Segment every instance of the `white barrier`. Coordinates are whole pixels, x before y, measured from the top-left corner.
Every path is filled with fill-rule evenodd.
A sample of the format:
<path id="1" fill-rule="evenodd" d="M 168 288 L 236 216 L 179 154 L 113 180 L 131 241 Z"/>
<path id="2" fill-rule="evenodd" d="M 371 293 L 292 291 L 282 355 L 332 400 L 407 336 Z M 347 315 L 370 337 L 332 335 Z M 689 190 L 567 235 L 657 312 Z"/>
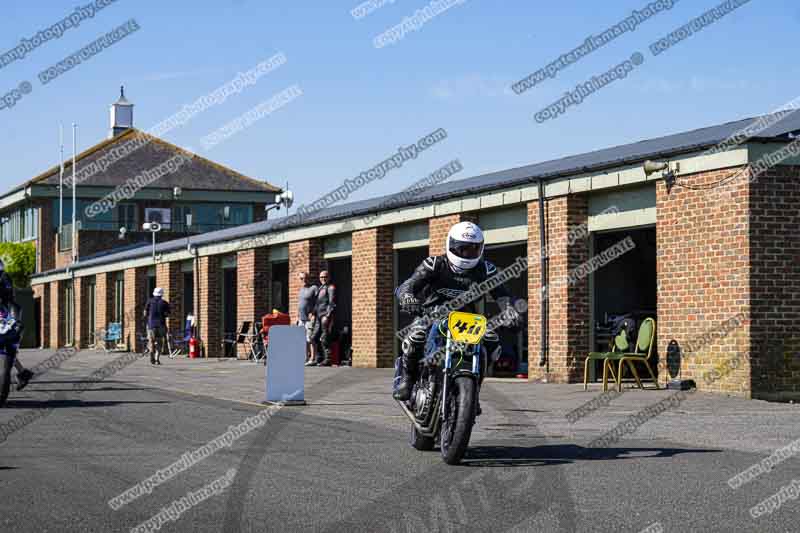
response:
<path id="1" fill-rule="evenodd" d="M 304 366 L 306 355 L 306 335 L 305 328 L 301 326 L 285 326 L 278 325 L 270 327 L 265 375 L 266 403 L 274 403 L 281 402 L 287 405 L 305 405 L 304 394 Z"/>

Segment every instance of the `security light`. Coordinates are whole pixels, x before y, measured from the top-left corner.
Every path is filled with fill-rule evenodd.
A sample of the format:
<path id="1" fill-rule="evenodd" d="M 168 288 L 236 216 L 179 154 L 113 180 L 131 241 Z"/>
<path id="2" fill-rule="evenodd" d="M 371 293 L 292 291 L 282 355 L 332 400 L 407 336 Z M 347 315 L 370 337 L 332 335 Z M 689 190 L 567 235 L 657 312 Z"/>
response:
<path id="1" fill-rule="evenodd" d="M 669 193 L 674 185 L 676 180 L 676 172 L 679 172 L 680 166 L 676 163 L 676 170 L 671 170 L 669 162 L 659 162 L 648 160 L 643 163 L 643 169 L 646 176 L 659 172 L 668 171 L 664 175 L 665 184 L 668 192 Z"/>

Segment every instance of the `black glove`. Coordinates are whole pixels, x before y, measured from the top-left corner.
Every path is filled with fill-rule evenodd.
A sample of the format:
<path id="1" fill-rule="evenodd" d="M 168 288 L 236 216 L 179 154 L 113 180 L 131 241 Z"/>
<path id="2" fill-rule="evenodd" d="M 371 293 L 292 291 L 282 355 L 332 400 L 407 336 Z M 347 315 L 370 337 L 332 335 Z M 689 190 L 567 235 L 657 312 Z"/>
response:
<path id="1" fill-rule="evenodd" d="M 401 297 L 399 302 L 399 306 L 404 313 L 411 314 L 419 314 L 421 311 L 421 302 L 411 294 L 406 294 Z"/>

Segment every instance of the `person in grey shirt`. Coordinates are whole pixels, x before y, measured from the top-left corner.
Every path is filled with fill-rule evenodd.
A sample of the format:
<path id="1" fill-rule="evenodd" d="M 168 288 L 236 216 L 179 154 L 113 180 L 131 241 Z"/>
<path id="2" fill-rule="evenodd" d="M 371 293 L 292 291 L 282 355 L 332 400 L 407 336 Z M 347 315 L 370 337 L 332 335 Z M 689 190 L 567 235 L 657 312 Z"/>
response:
<path id="1" fill-rule="evenodd" d="M 316 319 L 311 337 L 311 343 L 317 347 L 317 355 L 316 359 L 306 363 L 306 366 L 331 366 L 330 354 L 330 350 L 333 339 L 333 332 L 334 312 L 336 307 L 335 286 L 330 282 L 328 272 L 324 270 L 319 274 L 320 282 L 317 294 L 315 313 Z"/>
<path id="2" fill-rule="evenodd" d="M 315 345 L 311 341 L 311 337 L 315 321 L 315 311 L 318 291 L 318 287 L 310 283 L 310 276 L 305 272 L 301 272 L 299 277 L 303 285 L 300 289 L 298 296 L 298 320 L 297 325 L 305 327 L 307 344 L 306 348 L 307 356 L 307 362 L 315 360 Z"/>

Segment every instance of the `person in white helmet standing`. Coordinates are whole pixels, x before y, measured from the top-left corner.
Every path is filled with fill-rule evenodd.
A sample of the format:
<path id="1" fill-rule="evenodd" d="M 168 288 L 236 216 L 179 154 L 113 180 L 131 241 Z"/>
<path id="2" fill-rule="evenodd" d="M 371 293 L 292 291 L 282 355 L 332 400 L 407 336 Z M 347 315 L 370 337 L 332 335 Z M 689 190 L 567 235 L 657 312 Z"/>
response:
<path id="1" fill-rule="evenodd" d="M 166 333 L 166 319 L 170 313 L 170 306 L 168 302 L 163 299 L 163 288 L 157 287 L 153 290 L 153 295 L 148 301 L 145 306 L 144 315 L 147 321 L 147 326 L 148 348 L 150 355 L 150 362 L 154 365 L 160 365 L 160 351 L 162 350 Z"/>
<path id="2" fill-rule="evenodd" d="M 446 255 L 428 257 L 417 267 L 412 276 L 397 288 L 396 294 L 402 311 L 415 317 L 402 344 L 402 352 L 398 362 L 398 373 L 395 379 L 393 395 L 396 400 L 405 401 L 409 399 L 418 374 L 418 368 L 428 342 L 429 349 L 439 341 L 438 323 L 431 324 L 422 317 L 431 314 L 436 309 L 498 273 L 496 266 L 483 258 L 484 237 L 480 228 L 472 222 L 461 222 L 454 225 L 448 233 L 446 244 Z M 504 285 L 500 285 L 490 292 L 513 327 L 522 319 L 512 303 L 512 297 Z M 484 337 L 484 345 L 489 355 L 500 349 L 499 338 L 494 331 L 487 331 Z M 452 311 L 458 310 L 473 311 L 480 298 Z"/>

